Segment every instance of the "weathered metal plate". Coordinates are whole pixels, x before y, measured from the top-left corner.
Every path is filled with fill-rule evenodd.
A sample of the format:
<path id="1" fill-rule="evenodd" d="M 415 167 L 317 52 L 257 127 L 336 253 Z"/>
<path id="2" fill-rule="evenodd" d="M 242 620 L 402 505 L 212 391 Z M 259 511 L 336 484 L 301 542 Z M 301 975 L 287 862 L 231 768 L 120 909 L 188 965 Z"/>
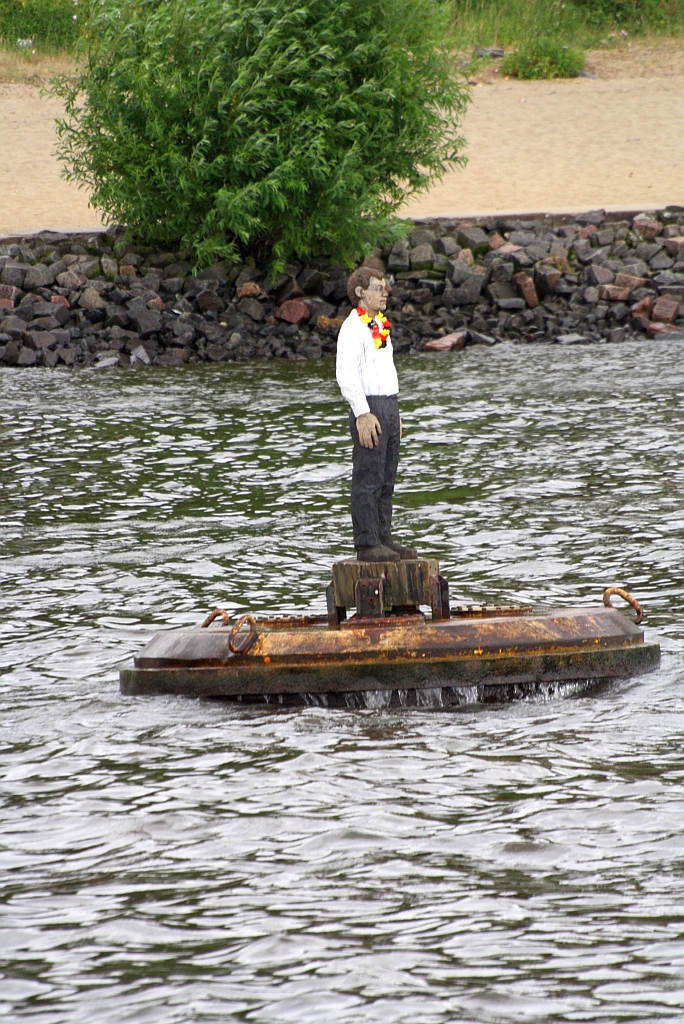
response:
<path id="1" fill-rule="evenodd" d="M 484 686 L 484 699 L 495 700 L 498 689 L 502 699 L 512 699 L 516 689 L 532 685 L 576 680 L 593 682 L 614 678 L 624 678 L 654 670 L 659 664 L 660 652 L 658 644 L 635 644 L 627 646 L 547 653 L 458 657 L 405 662 L 393 661 L 288 667 L 234 662 L 223 667 L 146 669 L 124 668 L 120 675 L 121 693 L 129 695 L 184 695 L 194 697 L 258 697 L 264 695 L 347 693 L 373 691 L 443 689 Z"/>
<path id="2" fill-rule="evenodd" d="M 334 692 L 361 690 L 452 686 L 455 679 L 469 685 L 497 685 L 555 679 L 607 678 L 650 670 L 659 660 L 658 644 L 644 645 L 642 630 L 617 610 L 602 607 L 565 609 L 542 615 L 428 622 L 418 616 L 393 627 L 378 620 L 355 629 L 335 630 L 313 627 L 279 631 L 259 630 L 256 642 L 245 655 L 234 656 L 228 648 L 229 629 L 170 630 L 156 635 L 135 659 L 135 666 L 120 673 L 123 693 L 186 693 L 199 696 Z"/>
<path id="3" fill-rule="evenodd" d="M 333 563 L 333 579 L 335 603 L 338 607 L 355 607 L 355 586 L 358 579 L 379 578 L 384 579 L 384 601 L 386 607 L 412 605 L 431 605 L 429 576 L 439 574 L 438 560 L 432 559 L 420 559 L 395 562 L 360 562 L 353 559 Z"/>

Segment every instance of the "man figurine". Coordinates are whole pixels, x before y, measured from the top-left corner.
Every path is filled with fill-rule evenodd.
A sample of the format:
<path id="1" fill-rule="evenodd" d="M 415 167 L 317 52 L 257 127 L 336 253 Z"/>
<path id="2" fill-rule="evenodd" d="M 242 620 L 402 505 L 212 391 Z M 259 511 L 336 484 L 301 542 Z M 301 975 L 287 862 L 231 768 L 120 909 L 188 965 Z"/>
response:
<path id="1" fill-rule="evenodd" d="M 353 446 L 351 507 L 354 541 L 358 561 L 377 562 L 416 558 L 418 553 L 393 541 L 391 529 L 393 493 L 398 462 L 401 428 L 398 405 L 398 380 L 394 364 L 389 322 L 384 315 L 390 290 L 380 260 L 368 260 L 367 264 L 355 271 L 348 280 L 347 294 L 354 308 L 340 329 L 337 346 L 337 383 L 351 408 L 349 420 Z"/>

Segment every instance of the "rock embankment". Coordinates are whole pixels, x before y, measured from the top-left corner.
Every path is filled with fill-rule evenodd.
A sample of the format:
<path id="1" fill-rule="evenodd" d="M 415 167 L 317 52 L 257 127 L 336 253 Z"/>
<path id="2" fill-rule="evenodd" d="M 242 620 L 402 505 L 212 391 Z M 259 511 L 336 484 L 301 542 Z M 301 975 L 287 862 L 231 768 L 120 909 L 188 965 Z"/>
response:
<path id="1" fill-rule="evenodd" d="M 163 253 L 125 244 L 122 228 L 112 228 L 93 235 L 64 235 L 49 231 L 0 243 L 0 365 L 18 367 L 127 367 L 277 358 L 307 359 L 335 353 L 338 329 L 350 310 L 346 294 L 348 270 L 323 258 L 289 265 L 275 278 L 249 261 L 241 265 L 219 264 L 195 274 L 184 253 Z M 596 210 L 574 218 L 509 219 L 496 217 L 475 222 L 438 219 L 418 223 L 405 240 L 374 255 L 382 257 L 395 280 L 388 308 L 395 351 L 454 350 L 469 344 L 493 345 L 499 342 L 578 344 L 636 338 L 684 337 L 684 207 L 670 207 L 658 213 L 620 219 Z"/>

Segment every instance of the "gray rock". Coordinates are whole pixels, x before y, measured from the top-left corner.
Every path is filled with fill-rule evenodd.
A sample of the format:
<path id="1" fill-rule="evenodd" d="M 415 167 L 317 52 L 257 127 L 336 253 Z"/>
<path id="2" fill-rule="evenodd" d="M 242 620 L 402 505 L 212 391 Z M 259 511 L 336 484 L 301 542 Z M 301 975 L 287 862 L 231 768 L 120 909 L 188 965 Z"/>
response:
<path id="1" fill-rule="evenodd" d="M 173 323 L 173 336 L 174 334 L 173 344 L 185 347 L 193 342 L 195 338 L 195 330 L 191 323 L 181 321 Z"/>
<path id="2" fill-rule="evenodd" d="M 515 299 L 519 298 L 519 293 L 513 284 L 508 281 L 501 281 L 491 280 L 485 289 L 485 293 L 491 302 L 496 302 L 501 299 Z"/>
<path id="3" fill-rule="evenodd" d="M 18 263 L 6 263 L 2 271 L 1 280 L 3 284 L 19 288 L 23 288 L 24 280 L 27 272 L 30 268 L 28 264 Z"/>
<path id="4" fill-rule="evenodd" d="M 633 260 L 629 262 L 625 259 L 623 272 L 632 276 L 641 277 L 650 277 L 650 270 L 648 264 L 647 264 L 641 260 Z"/>
<path id="5" fill-rule="evenodd" d="M 120 365 L 119 359 L 120 361 L 119 353 L 103 352 L 99 354 L 98 358 L 94 364 L 94 369 L 105 369 L 117 367 Z"/>
<path id="6" fill-rule="evenodd" d="M 599 292 L 598 287 L 592 287 L 587 287 L 584 291 L 583 296 L 585 303 L 590 304 L 597 304 L 599 300 Z"/>
<path id="7" fill-rule="evenodd" d="M 430 245 L 434 249 L 438 237 L 436 233 L 426 228 L 418 227 L 409 233 L 408 237 L 410 245 L 413 248 L 426 244 Z"/>
<path id="8" fill-rule="evenodd" d="M 491 347 L 500 343 L 501 340 L 481 332 L 474 330 L 471 328 L 469 332 L 468 341 L 468 345 L 482 345 Z"/>
<path id="9" fill-rule="evenodd" d="M 447 303 L 447 293 L 445 292 L 443 297 L 445 301 L 445 305 L 467 305 L 474 304 L 479 298 L 486 279 L 484 275 L 472 274 L 464 283 L 453 289 L 449 294 Z"/>
<path id="10" fill-rule="evenodd" d="M 118 266 L 115 260 L 105 256 L 103 256 L 100 261 L 101 270 L 105 278 L 113 281 L 118 274 Z"/>
<path id="11" fill-rule="evenodd" d="M 613 272 L 606 267 L 598 265 L 592 265 L 586 273 L 590 284 L 598 286 L 613 283 L 615 277 Z"/>
<path id="12" fill-rule="evenodd" d="M 101 270 L 100 259 L 96 257 L 83 257 L 75 268 L 78 272 L 82 274 L 87 278 L 96 278 L 100 276 Z"/>
<path id="13" fill-rule="evenodd" d="M 661 252 L 650 260 L 650 268 L 655 271 L 667 270 L 674 265 L 674 260 L 664 252 Z"/>
<path id="14" fill-rule="evenodd" d="M 490 48 L 479 48 L 474 51 L 474 56 L 481 58 L 502 58 L 505 54 L 504 48 L 492 47 Z"/>
<path id="15" fill-rule="evenodd" d="M 512 244 L 524 247 L 537 243 L 539 241 L 536 234 L 530 231 L 517 230 L 510 233 L 508 241 Z"/>
<path id="16" fill-rule="evenodd" d="M 86 310 L 105 310 L 107 305 L 104 299 L 96 289 L 88 287 L 81 295 L 78 301 L 79 307 Z"/>
<path id="17" fill-rule="evenodd" d="M 174 295 L 178 294 L 182 291 L 184 283 L 184 279 L 180 277 L 173 278 L 167 278 L 162 281 L 160 285 L 161 290 L 169 294 Z"/>
<path id="18" fill-rule="evenodd" d="M 595 210 L 573 217 L 573 222 L 584 226 L 592 224 L 598 228 L 605 220 L 606 216 L 606 212 L 604 209 Z"/>
<path id="19" fill-rule="evenodd" d="M 28 367 L 35 366 L 37 362 L 37 352 L 23 345 L 19 353 L 17 365 L 21 367 Z"/>
<path id="20" fill-rule="evenodd" d="M 137 306 L 129 311 L 129 318 L 136 331 L 142 338 L 146 338 L 158 332 L 161 328 L 161 319 L 158 314 L 144 307 L 141 308 Z"/>
<path id="21" fill-rule="evenodd" d="M 16 316 L 11 316 L 4 319 L 0 324 L 0 328 L 4 334 L 8 334 L 13 341 L 21 341 L 26 330 L 27 324 L 24 320 Z"/>
<path id="22" fill-rule="evenodd" d="M 257 300 L 252 298 L 245 298 L 238 302 L 237 307 L 238 311 L 244 315 L 249 316 L 254 322 L 262 322 L 265 318 L 265 313 L 263 305 Z"/>
<path id="23" fill-rule="evenodd" d="M 53 267 L 39 263 L 28 268 L 24 277 L 23 288 L 27 291 L 37 288 L 44 288 L 48 287 L 54 283 L 56 275 Z"/>
<path id="24" fill-rule="evenodd" d="M 461 260 L 449 260 L 447 266 L 447 278 L 455 285 L 461 285 L 473 276 L 473 269 Z"/>
<path id="25" fill-rule="evenodd" d="M 409 254 L 410 260 L 410 265 L 412 270 L 428 270 L 433 268 L 435 263 L 435 253 L 432 247 L 429 243 L 425 243 L 411 249 Z"/>
<path id="26" fill-rule="evenodd" d="M 484 231 L 480 228 L 474 227 L 460 229 L 457 238 L 458 244 L 463 248 L 471 249 L 474 255 L 479 255 L 490 251 L 488 238 Z"/>
<path id="27" fill-rule="evenodd" d="M 646 262 L 650 262 L 652 258 L 656 256 L 663 248 L 661 244 L 653 242 L 643 242 L 636 246 L 635 250 L 635 254 L 637 258 Z"/>
<path id="28" fill-rule="evenodd" d="M 186 277 L 190 274 L 192 269 L 190 264 L 184 261 L 180 261 L 171 264 L 165 268 L 162 275 L 163 279 L 175 278 L 178 277 L 182 278 Z"/>
<path id="29" fill-rule="evenodd" d="M 408 271 L 410 266 L 409 243 L 404 239 L 394 244 L 389 254 L 387 262 L 387 268 L 388 272 L 397 272 Z"/>
<path id="30" fill-rule="evenodd" d="M 525 252 L 533 262 L 537 262 L 545 258 L 548 254 L 550 247 L 549 242 L 538 242 L 525 247 Z"/>
<path id="31" fill-rule="evenodd" d="M 567 334 L 556 336 L 556 343 L 563 345 L 567 345 L 586 344 L 588 339 L 582 335 L 577 333 L 569 333 Z"/>
<path id="32" fill-rule="evenodd" d="M 496 300 L 496 303 L 499 309 L 506 311 L 526 310 L 526 304 L 525 300 L 519 297 L 508 297 L 506 298 L 501 298 Z"/>
<path id="33" fill-rule="evenodd" d="M 460 251 L 460 247 L 452 236 L 446 235 L 438 239 L 435 246 L 437 253 L 445 255 L 447 258 L 458 253 Z"/>
<path id="34" fill-rule="evenodd" d="M 143 345 L 139 345 L 131 350 L 131 367 L 142 365 L 148 367 L 151 363 L 151 358 L 147 351 Z"/>

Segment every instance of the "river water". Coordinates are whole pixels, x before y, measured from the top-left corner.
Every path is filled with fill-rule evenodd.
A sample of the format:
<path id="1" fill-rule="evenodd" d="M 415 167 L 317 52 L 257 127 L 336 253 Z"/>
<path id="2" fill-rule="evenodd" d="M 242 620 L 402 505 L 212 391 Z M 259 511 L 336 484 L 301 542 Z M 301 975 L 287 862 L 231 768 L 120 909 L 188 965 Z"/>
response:
<path id="1" fill-rule="evenodd" d="M 349 444 L 332 361 L 186 367 L 183 371 L 0 372 L 0 639 L 2 823 L 0 839 L 0 1014 L 44 1024 L 235 1022 L 323 1024 L 446 1024 L 450 1022 L 681 1022 L 684 1010 L 684 627 L 684 375 L 681 344 L 663 342 L 580 348 L 514 347 L 398 359 L 405 428 L 395 519 L 396 537 L 440 558 L 454 600 L 551 604 L 597 603 L 608 584 L 626 585 L 646 606 L 648 636 L 661 639 L 662 669 L 579 696 L 449 712 L 292 710 L 165 698 L 121 698 L 116 669 L 159 628 L 196 623 L 218 603 L 232 610 L 322 610 L 332 560 L 350 555 Z"/>

